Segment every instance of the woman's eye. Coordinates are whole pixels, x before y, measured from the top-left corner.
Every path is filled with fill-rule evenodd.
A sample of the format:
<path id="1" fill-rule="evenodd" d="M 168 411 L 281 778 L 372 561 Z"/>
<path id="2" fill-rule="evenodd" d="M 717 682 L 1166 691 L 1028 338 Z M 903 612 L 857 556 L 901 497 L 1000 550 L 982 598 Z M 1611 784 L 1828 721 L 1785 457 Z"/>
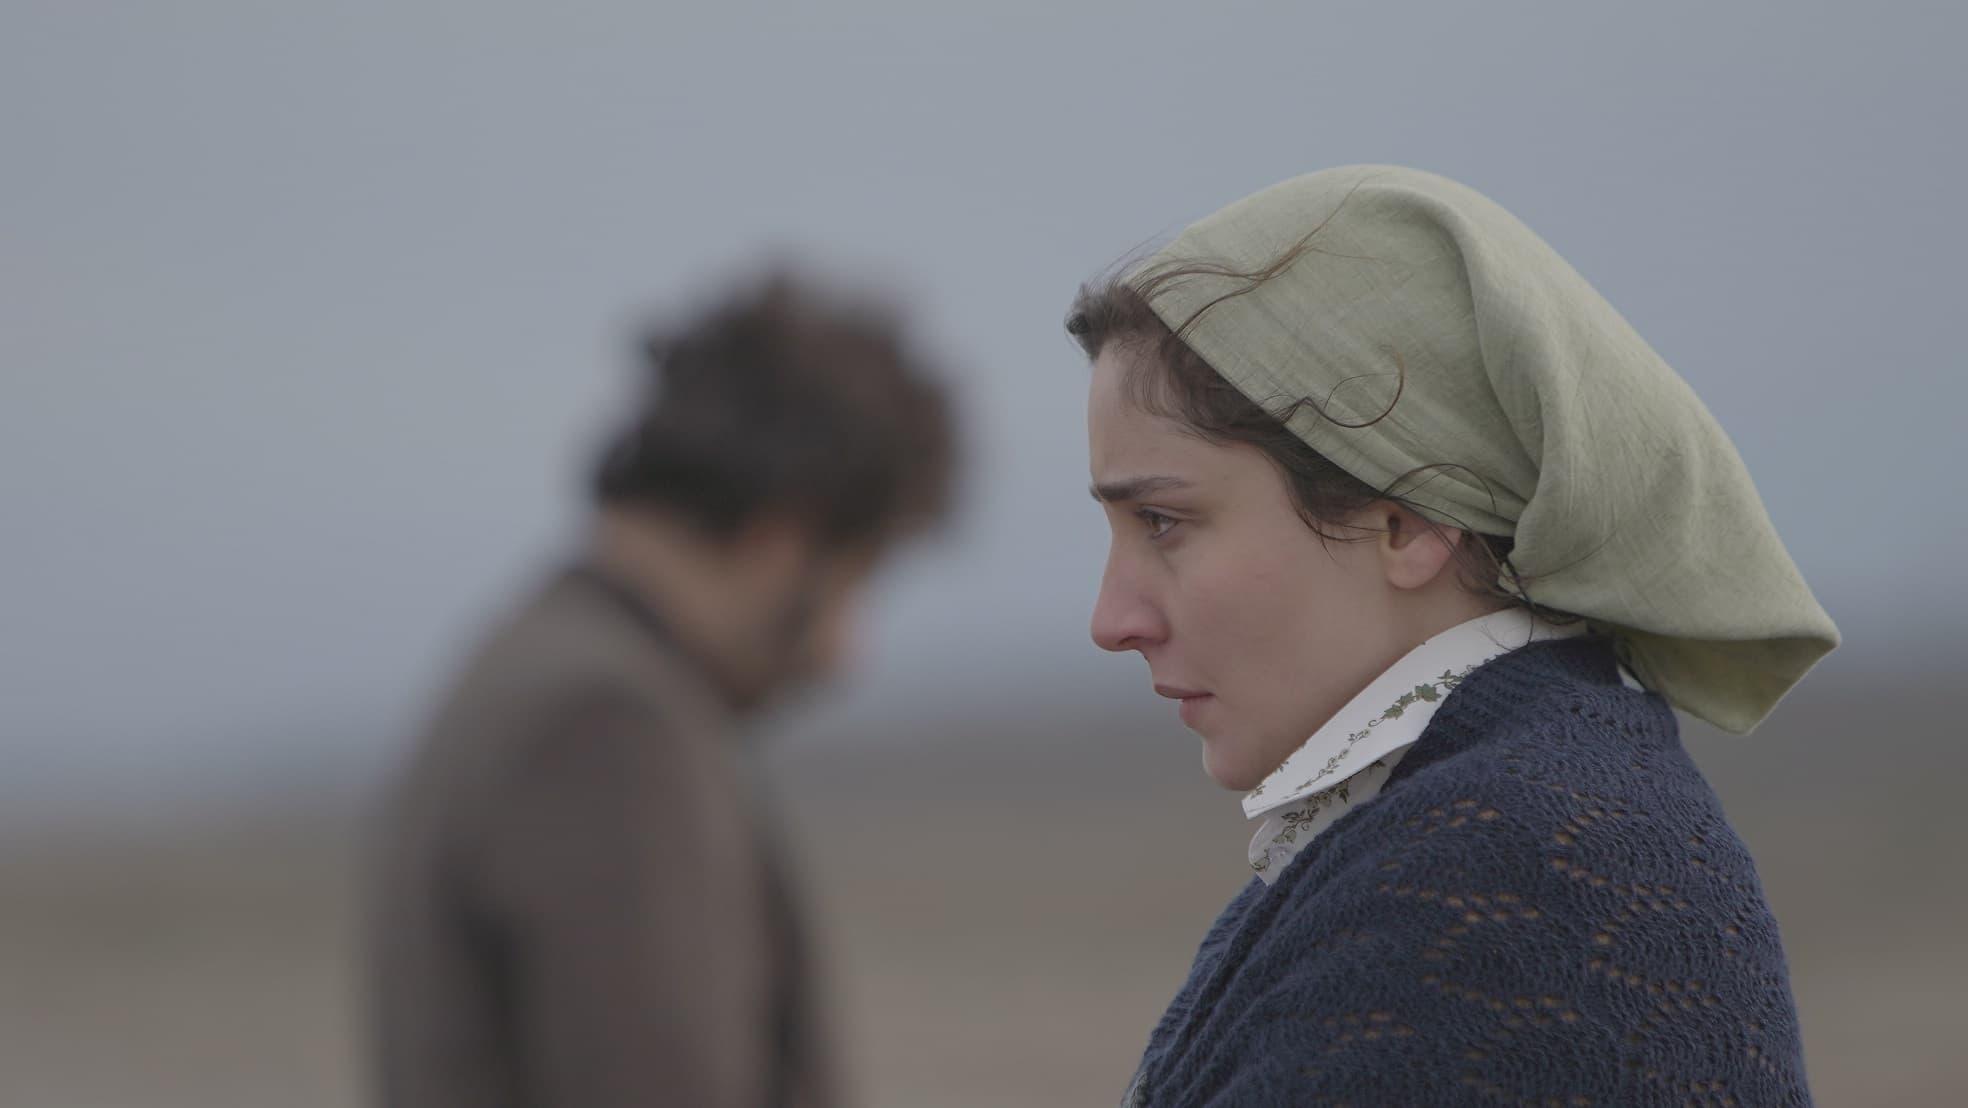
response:
<path id="1" fill-rule="evenodd" d="M 1135 513 L 1146 524 L 1150 539 L 1158 539 L 1163 537 L 1178 521 L 1151 509 L 1140 509 Z"/>

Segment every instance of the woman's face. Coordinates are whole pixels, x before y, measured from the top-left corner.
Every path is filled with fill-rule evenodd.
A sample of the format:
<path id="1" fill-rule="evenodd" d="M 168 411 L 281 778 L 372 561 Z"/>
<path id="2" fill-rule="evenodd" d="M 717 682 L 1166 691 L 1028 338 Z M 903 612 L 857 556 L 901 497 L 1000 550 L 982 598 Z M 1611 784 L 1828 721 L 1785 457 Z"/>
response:
<path id="1" fill-rule="evenodd" d="M 1148 663 L 1157 693 L 1180 702 L 1180 718 L 1203 739 L 1204 765 L 1210 776 L 1228 789 L 1247 790 L 1259 783 L 1370 681 L 1413 646 L 1396 631 L 1395 599 L 1376 541 L 1324 541 L 1296 512 L 1283 474 L 1255 447 L 1206 443 L 1174 421 L 1147 413 L 1127 398 L 1124 382 L 1138 356 L 1124 344 L 1110 343 L 1093 365 L 1088 418 L 1092 487 L 1111 524 L 1111 548 L 1092 619 L 1092 639 L 1105 650 L 1139 652 Z"/>

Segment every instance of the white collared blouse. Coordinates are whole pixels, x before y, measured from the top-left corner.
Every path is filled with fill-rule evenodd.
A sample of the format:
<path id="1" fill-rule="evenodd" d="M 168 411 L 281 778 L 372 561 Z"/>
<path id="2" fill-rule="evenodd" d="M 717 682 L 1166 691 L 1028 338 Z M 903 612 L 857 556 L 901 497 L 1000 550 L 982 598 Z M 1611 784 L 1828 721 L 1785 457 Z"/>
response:
<path id="1" fill-rule="evenodd" d="M 1557 626 L 1520 607 L 1481 616 L 1429 638 L 1370 683 L 1242 800 L 1247 817 L 1262 820 L 1248 848 L 1249 865 L 1268 885 L 1311 840 L 1346 813 L 1376 796 L 1405 753 L 1419 738 L 1442 701 L 1471 672 L 1492 659 L 1535 642 L 1585 633 L 1585 623 Z"/>

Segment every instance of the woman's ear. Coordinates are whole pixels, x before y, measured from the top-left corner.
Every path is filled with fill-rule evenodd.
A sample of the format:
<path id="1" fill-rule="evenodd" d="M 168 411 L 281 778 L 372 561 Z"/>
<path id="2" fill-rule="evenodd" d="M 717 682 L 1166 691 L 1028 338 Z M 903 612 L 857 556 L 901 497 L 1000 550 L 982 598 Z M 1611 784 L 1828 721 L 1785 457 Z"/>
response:
<path id="1" fill-rule="evenodd" d="M 1453 574 L 1456 548 L 1463 540 L 1464 531 L 1431 522 L 1405 506 L 1391 502 L 1381 502 L 1370 509 L 1380 533 L 1377 537 L 1377 552 L 1388 583 L 1397 589 L 1416 590 L 1432 584 L 1446 572 Z"/>

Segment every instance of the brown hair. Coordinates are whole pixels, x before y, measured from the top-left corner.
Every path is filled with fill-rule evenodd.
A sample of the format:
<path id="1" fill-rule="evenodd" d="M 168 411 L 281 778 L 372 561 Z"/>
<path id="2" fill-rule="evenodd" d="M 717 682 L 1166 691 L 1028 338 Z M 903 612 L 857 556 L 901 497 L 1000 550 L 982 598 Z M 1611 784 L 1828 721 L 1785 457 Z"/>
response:
<path id="1" fill-rule="evenodd" d="M 920 529 L 946 514 L 951 496 L 955 430 L 945 391 L 904 342 L 898 326 L 884 312 L 829 303 L 816 289 L 782 272 L 734 294 L 695 319 L 647 342 L 645 396 L 631 421 L 607 442 L 592 476 L 593 494 L 604 505 L 643 504 L 676 511 L 710 534 L 727 538 L 763 514 L 780 513 L 800 521 L 831 549 L 881 545 L 903 533 Z"/>
<path id="2" fill-rule="evenodd" d="M 1332 528 L 1375 502 L 1388 501 L 1414 508 L 1405 495 L 1448 466 L 1421 466 L 1379 490 L 1350 474 L 1305 443 L 1288 425 L 1305 408 L 1346 428 L 1365 428 L 1390 415 L 1405 385 L 1405 368 L 1396 352 L 1391 354 L 1397 386 L 1386 410 L 1365 422 L 1347 423 L 1330 416 L 1316 397 L 1296 397 L 1272 411 L 1252 400 L 1212 368 L 1183 338 L 1187 330 L 1211 306 L 1246 292 L 1288 268 L 1305 253 L 1314 252 L 1315 229 L 1263 269 L 1243 272 L 1206 262 L 1160 266 L 1131 276 L 1118 273 L 1082 286 L 1067 317 L 1066 328 L 1091 361 L 1112 345 L 1149 355 L 1124 380 L 1125 395 L 1144 412 L 1174 420 L 1207 442 L 1254 446 L 1278 468 L 1303 519 L 1321 537 L 1331 541 L 1358 541 L 1361 535 L 1336 533 Z M 1569 617 L 1539 609 L 1524 593 L 1524 583 L 1509 562 L 1514 539 L 1463 529 L 1467 538 L 1453 546 L 1466 587 L 1562 619 Z M 1152 296 L 1172 282 L 1195 276 L 1230 278 L 1241 283 L 1205 305 L 1179 327 L 1172 328 L 1152 309 Z"/>

